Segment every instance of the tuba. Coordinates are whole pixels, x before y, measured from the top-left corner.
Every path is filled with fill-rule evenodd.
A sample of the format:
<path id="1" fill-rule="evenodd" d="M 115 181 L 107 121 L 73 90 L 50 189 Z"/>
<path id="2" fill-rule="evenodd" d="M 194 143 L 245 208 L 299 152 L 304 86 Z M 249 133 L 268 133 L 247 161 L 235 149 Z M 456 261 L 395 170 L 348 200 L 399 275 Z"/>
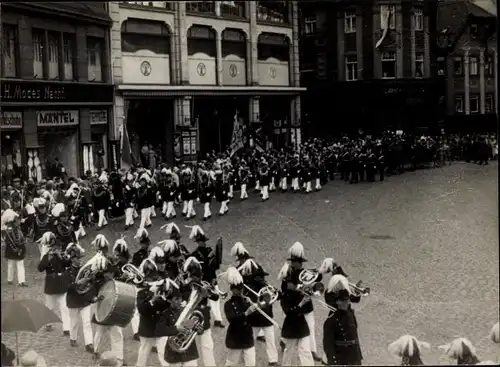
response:
<path id="1" fill-rule="evenodd" d="M 75 279 L 75 289 L 78 294 L 85 294 L 91 290 L 93 283 L 98 272 L 93 270 L 92 269 L 92 264 L 85 264 L 79 271 Z"/>
<path id="2" fill-rule="evenodd" d="M 126 264 L 122 266 L 121 270 L 124 276 L 127 280 L 127 281 L 131 281 L 136 284 L 140 284 L 144 282 L 144 274 L 137 268 L 133 265 L 131 264 Z"/>

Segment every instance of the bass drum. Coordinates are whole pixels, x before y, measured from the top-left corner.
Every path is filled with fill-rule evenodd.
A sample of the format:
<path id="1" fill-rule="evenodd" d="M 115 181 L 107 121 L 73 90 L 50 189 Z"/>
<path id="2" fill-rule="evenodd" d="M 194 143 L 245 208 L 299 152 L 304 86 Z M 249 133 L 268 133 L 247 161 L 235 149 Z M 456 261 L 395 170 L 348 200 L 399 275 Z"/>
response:
<path id="1" fill-rule="evenodd" d="M 97 322 L 107 325 L 113 325 L 123 327 L 127 326 L 130 322 L 134 315 L 136 306 L 136 287 L 132 285 L 114 280 L 111 280 L 103 285 L 99 293 L 99 297 L 104 297 L 97 304 L 95 316 Z"/>

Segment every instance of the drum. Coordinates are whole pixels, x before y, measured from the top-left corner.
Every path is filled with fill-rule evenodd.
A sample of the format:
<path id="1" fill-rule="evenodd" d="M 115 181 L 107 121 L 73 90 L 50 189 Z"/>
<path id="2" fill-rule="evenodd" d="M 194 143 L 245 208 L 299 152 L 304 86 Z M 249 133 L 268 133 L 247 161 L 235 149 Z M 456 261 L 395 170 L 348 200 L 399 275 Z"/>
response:
<path id="1" fill-rule="evenodd" d="M 124 327 L 129 324 L 135 312 L 136 304 L 136 287 L 132 285 L 114 280 L 110 280 L 102 286 L 99 295 L 105 297 L 97 303 L 95 315 L 96 321 L 103 324 Z"/>

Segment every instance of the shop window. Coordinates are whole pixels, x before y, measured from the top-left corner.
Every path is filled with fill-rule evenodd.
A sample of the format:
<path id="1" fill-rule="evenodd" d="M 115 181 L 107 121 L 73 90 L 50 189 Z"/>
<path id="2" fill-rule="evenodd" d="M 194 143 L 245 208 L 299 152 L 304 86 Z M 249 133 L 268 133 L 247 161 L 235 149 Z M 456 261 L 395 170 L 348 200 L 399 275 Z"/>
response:
<path id="1" fill-rule="evenodd" d="M 257 1 L 257 20 L 267 22 L 282 24 L 286 24 L 289 22 L 288 11 L 288 1 Z"/>
<path id="2" fill-rule="evenodd" d="M 346 10 L 345 15 L 344 32 L 347 34 L 356 32 L 356 12 L 354 11 L 347 11 Z"/>
<path id="3" fill-rule="evenodd" d="M 3 24 L 2 44 L 3 44 L 3 64 L 2 77 L 17 77 L 17 46 L 18 42 L 17 31 L 17 26 L 8 24 Z"/>
<path id="4" fill-rule="evenodd" d="M 474 76 L 478 75 L 478 58 L 476 57 L 470 57 L 469 60 L 469 74 L 472 76 Z"/>
<path id="5" fill-rule="evenodd" d="M 479 112 L 479 98 L 477 95 L 474 95 L 470 96 L 470 111 L 471 113 L 475 113 Z"/>
<path id="6" fill-rule="evenodd" d="M 424 27 L 423 22 L 423 9 L 421 8 L 415 8 L 414 7 L 412 17 L 413 15 L 413 22 L 414 30 L 417 31 L 422 31 Z"/>
<path id="7" fill-rule="evenodd" d="M 64 46 L 63 44 L 64 76 L 64 80 L 74 80 L 74 76 L 75 54 L 76 54 L 75 49 L 76 44 L 74 35 L 65 33 L 63 36 L 63 40 Z"/>
<path id="8" fill-rule="evenodd" d="M 317 23 L 316 16 L 310 16 L 304 18 L 304 33 L 307 35 L 311 35 L 316 33 L 317 25 Z"/>
<path id="9" fill-rule="evenodd" d="M 485 111 L 486 113 L 490 113 L 493 112 L 493 95 L 491 94 L 487 94 L 485 100 Z"/>
<path id="10" fill-rule="evenodd" d="M 396 56 L 395 52 L 384 52 L 381 59 L 382 63 L 382 77 L 385 78 L 389 79 L 397 77 L 396 76 Z"/>
<path id="11" fill-rule="evenodd" d="M 415 78 L 423 78 L 424 76 L 424 53 L 416 53 L 415 58 Z"/>
<path id="12" fill-rule="evenodd" d="M 101 38 L 87 37 L 87 49 L 88 71 L 88 80 L 92 82 L 99 82 L 103 81 L 103 60 L 104 42 Z"/>
<path id="13" fill-rule="evenodd" d="M 186 1 L 186 12 L 191 13 L 197 13 L 214 14 L 215 12 L 215 6 L 214 1 Z"/>
<path id="14" fill-rule="evenodd" d="M 346 64 L 346 80 L 349 81 L 354 81 L 358 80 L 358 69 L 357 56 L 355 55 L 346 56 L 345 62 Z"/>
<path id="15" fill-rule="evenodd" d="M 464 101 L 462 96 L 455 96 L 455 111 L 459 113 L 463 113 L 464 111 Z"/>
<path id="16" fill-rule="evenodd" d="M 2 184 L 12 184 L 13 178 L 21 178 L 23 168 L 22 164 L 21 145 L 21 134 L 17 131 L 2 131 L 1 138 L 1 147 L 2 145 L 0 161 L 2 180 Z"/>
<path id="17" fill-rule="evenodd" d="M 462 58 L 460 57 L 455 57 L 454 60 L 454 74 L 458 76 L 459 76 L 463 75 L 463 65 Z"/>
<path id="18" fill-rule="evenodd" d="M 59 79 L 59 53 L 61 48 L 60 41 L 60 34 L 56 33 L 48 33 L 49 60 L 48 58 L 49 66 L 49 79 Z"/>
<path id="19" fill-rule="evenodd" d="M 32 40 L 33 38 L 33 79 L 43 79 L 44 75 L 44 57 L 45 37 L 45 33 L 43 30 L 33 29 Z"/>

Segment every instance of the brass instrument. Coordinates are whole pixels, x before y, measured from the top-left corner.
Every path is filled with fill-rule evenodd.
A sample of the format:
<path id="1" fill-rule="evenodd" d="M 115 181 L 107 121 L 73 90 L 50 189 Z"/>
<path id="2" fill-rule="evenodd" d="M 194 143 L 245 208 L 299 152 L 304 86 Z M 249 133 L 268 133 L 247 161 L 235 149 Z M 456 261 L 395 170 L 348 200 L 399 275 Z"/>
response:
<path id="1" fill-rule="evenodd" d="M 75 289 L 78 294 L 85 294 L 89 292 L 98 273 L 97 271 L 92 270 L 92 264 L 85 264 L 79 271 L 75 279 Z"/>
<path id="2" fill-rule="evenodd" d="M 258 306 L 263 307 L 270 306 L 278 300 L 279 296 L 279 290 L 274 287 L 270 285 L 267 285 L 263 287 L 257 292 L 245 284 L 243 284 L 244 288 L 246 289 L 257 297 Z"/>
<path id="3" fill-rule="evenodd" d="M 131 281 L 135 284 L 139 284 L 143 283 L 145 278 L 143 273 L 137 268 L 134 265 L 130 264 L 126 264 L 122 266 L 121 270 L 123 274 L 127 281 Z"/>
<path id="4" fill-rule="evenodd" d="M 243 298 L 244 298 L 249 302 L 251 306 L 254 306 L 256 311 L 258 312 L 276 327 L 276 328 L 281 329 L 281 328 L 277 322 L 263 311 L 258 304 L 254 303 L 249 297 L 244 296 Z M 267 288 L 265 287 L 260 290 Z"/>
<path id="5" fill-rule="evenodd" d="M 370 289 L 369 287 L 363 287 L 365 288 L 360 287 L 362 281 L 361 281 L 356 284 L 349 283 L 349 287 L 356 293 L 361 294 L 359 295 L 365 296 L 369 295 L 371 290 Z"/>
<path id="6" fill-rule="evenodd" d="M 320 273 L 316 270 L 310 270 L 306 269 L 301 271 L 299 275 L 299 280 L 300 284 L 297 286 L 297 290 L 302 293 L 304 296 L 316 301 L 319 305 L 331 311 L 336 311 L 336 308 L 329 305 L 322 299 L 322 297 L 325 291 L 325 286 L 318 280 Z"/>
<path id="7" fill-rule="evenodd" d="M 220 290 L 216 287 L 206 281 L 200 281 L 199 283 L 193 282 L 191 283 L 195 286 L 199 288 L 202 288 L 208 291 L 208 293 L 219 296 L 221 300 L 225 300 L 227 297 L 227 292 L 224 292 Z"/>

